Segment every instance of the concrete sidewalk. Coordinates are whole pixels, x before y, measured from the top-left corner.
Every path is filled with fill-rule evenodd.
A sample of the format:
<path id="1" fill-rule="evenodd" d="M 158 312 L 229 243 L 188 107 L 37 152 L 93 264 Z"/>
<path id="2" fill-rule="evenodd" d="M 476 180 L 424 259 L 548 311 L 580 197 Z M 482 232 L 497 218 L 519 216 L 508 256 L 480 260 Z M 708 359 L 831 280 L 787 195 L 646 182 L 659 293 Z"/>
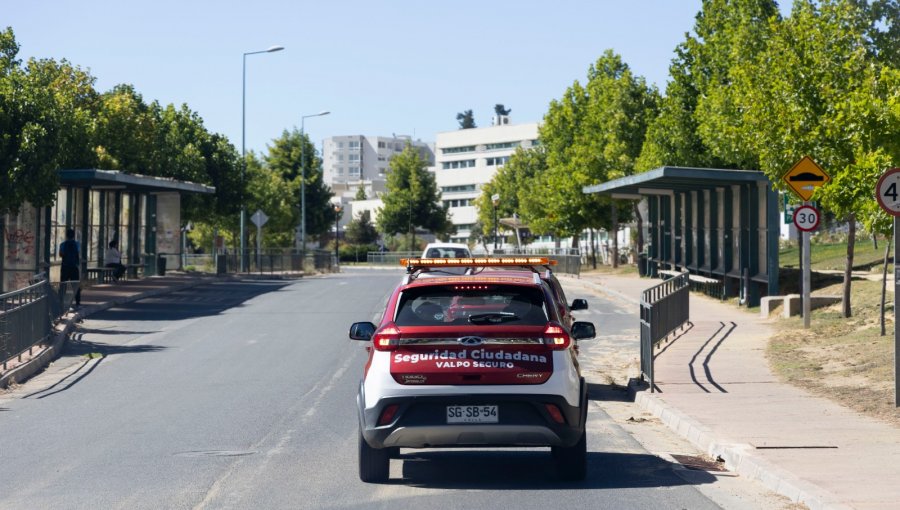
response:
<path id="1" fill-rule="evenodd" d="M 765 354 L 767 342 L 772 333 L 771 319 L 764 319 L 734 306 L 692 292 L 690 307 L 691 324 L 685 332 L 656 351 L 655 374 L 657 392 L 639 389 L 635 393 L 635 402 L 710 456 L 723 458 L 729 470 L 759 481 L 772 490 L 812 509 L 892 509 L 900 507 L 900 430 L 779 381 L 769 369 Z M 583 275 L 580 281 L 600 293 L 634 305 L 636 322 L 641 291 L 660 282 L 635 276 Z"/>
<path id="2" fill-rule="evenodd" d="M 172 273 L 162 277 L 152 277 L 118 282 L 111 284 L 95 285 L 82 290 L 81 306 L 62 317 L 52 332 L 49 344 L 36 349 L 33 354 L 15 367 L 0 373 L 0 389 L 7 387 L 10 382 L 21 382 L 44 369 L 49 363 L 58 358 L 68 336 L 79 321 L 90 315 L 123 304 L 192 287 L 218 279 L 229 278 L 198 274 Z"/>

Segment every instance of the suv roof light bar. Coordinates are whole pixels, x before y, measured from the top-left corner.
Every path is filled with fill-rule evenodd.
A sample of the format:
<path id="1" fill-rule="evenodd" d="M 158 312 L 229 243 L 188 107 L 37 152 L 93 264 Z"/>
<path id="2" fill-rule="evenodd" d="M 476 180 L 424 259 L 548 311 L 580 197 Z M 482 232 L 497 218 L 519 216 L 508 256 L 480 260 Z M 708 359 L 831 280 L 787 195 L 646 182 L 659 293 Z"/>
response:
<path id="1" fill-rule="evenodd" d="M 417 270 L 452 267 L 523 267 L 544 266 L 549 270 L 550 266 L 556 265 L 558 261 L 543 257 L 537 257 L 521 256 L 519 257 L 479 257 L 457 258 L 418 258 L 400 259 L 400 264 L 406 267 L 408 272 L 412 273 Z"/>

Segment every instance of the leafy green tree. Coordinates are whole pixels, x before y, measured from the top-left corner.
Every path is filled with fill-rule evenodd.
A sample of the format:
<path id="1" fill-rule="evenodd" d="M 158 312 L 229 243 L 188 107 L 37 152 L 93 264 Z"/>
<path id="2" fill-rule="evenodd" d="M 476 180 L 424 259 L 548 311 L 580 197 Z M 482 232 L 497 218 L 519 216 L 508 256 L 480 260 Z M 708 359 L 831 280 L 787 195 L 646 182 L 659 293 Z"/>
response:
<path id="1" fill-rule="evenodd" d="M 360 184 L 359 188 L 358 188 L 354 198 L 355 201 L 363 201 L 368 199 L 368 198 L 364 185 Z"/>
<path id="2" fill-rule="evenodd" d="M 501 197 L 497 205 L 497 218 L 511 217 L 515 214 L 523 215 L 522 203 L 524 193 L 530 181 L 547 169 L 546 150 L 541 146 L 526 150 L 519 147 L 506 164 L 499 168 L 491 181 L 483 186 L 481 195 L 474 201 L 478 212 L 478 222 L 487 228 L 485 234 L 489 239 L 493 234 L 494 206 L 491 198 L 495 193 Z M 522 216 L 524 222 L 529 222 L 530 217 Z M 501 225 L 498 230 L 505 230 Z"/>
<path id="3" fill-rule="evenodd" d="M 884 60 L 893 51 L 889 45 L 884 52 L 877 44 L 885 44 L 880 26 L 897 22 L 878 17 L 886 11 L 874 9 L 866 2 L 795 0 L 791 17 L 782 21 L 770 20 L 771 36 L 765 49 L 753 58 L 741 61 L 732 71 L 737 102 L 744 106 L 737 134 L 743 144 L 758 155 L 761 168 L 775 184 L 787 169 L 804 155 L 812 156 L 832 177 L 832 182 L 818 190 L 813 197 L 826 209 L 848 222 L 850 232 L 844 282 L 843 316 L 851 316 L 850 290 L 856 220 L 861 220 L 868 229 L 879 230 L 880 215 L 874 213 L 872 194 L 878 176 L 887 168 L 900 163 L 900 109 L 897 92 L 900 88 L 900 74 L 895 61 Z M 733 151 L 731 139 L 721 139 L 719 151 Z"/>
<path id="4" fill-rule="evenodd" d="M 607 198 L 581 192 L 584 186 L 634 174 L 636 161 L 643 145 L 648 123 L 656 114 L 658 99 L 656 90 L 647 86 L 644 78 L 634 76 L 629 67 L 613 52 L 608 50 L 589 68 L 587 84 L 583 87 L 576 81 L 566 92 L 561 100 L 552 102 L 541 129 L 541 140 L 547 151 L 547 171 L 531 181 L 526 197 L 522 195 L 524 212 L 535 232 L 564 236 L 571 235 L 576 246 L 580 232 L 587 228 L 604 228 L 613 231 L 618 227 L 612 224 L 612 202 Z"/>
<path id="5" fill-rule="evenodd" d="M 303 169 L 305 164 L 305 175 L 306 233 L 308 237 L 315 237 L 328 232 L 333 224 L 333 212 L 330 200 L 334 195 L 323 180 L 322 161 L 316 151 L 314 144 L 310 142 L 308 135 L 300 133 L 296 128 L 291 131 L 285 130 L 279 138 L 275 139 L 264 158 L 265 165 L 283 181 L 291 184 L 291 196 L 296 197 L 293 203 L 294 218 L 293 225 L 299 225 L 301 221 L 300 208 L 300 197 Z"/>
<path id="6" fill-rule="evenodd" d="M 473 111 L 470 109 L 457 114 L 456 118 L 459 123 L 459 129 L 469 129 L 477 127 L 474 120 Z"/>
<path id="7" fill-rule="evenodd" d="M 15 211 L 26 201 L 37 206 L 51 205 L 58 188 L 57 169 L 66 164 L 91 160 L 86 140 L 90 137 L 90 112 L 97 97 L 93 87 L 94 79 L 86 72 L 64 60 L 59 63 L 51 59 L 30 59 L 24 67 L 18 57 L 19 48 L 11 27 L 0 32 L 0 169 L 0 212 Z"/>
<path id="8" fill-rule="evenodd" d="M 389 172 L 386 184 L 387 192 L 383 198 L 384 207 L 379 210 L 378 219 L 378 228 L 387 235 L 407 232 L 414 238 L 410 245 L 415 246 L 415 227 L 421 227 L 440 236 L 451 233 L 454 228 L 449 218 L 448 208 L 440 205 L 440 194 L 437 188 L 434 175 L 427 170 L 427 162 L 411 144 L 407 144 L 403 152 L 391 159 Z"/>
<path id="9" fill-rule="evenodd" d="M 378 232 L 374 224 L 372 223 L 370 211 L 366 210 L 359 213 L 358 217 L 349 222 L 345 230 L 346 241 L 352 244 L 363 245 L 374 244 L 378 238 Z"/>
<path id="10" fill-rule="evenodd" d="M 505 108 L 503 104 L 496 104 L 494 108 L 495 114 L 499 116 L 505 116 L 509 115 L 510 112 L 511 114 L 511 109 L 509 109 Z"/>
<path id="11" fill-rule="evenodd" d="M 698 133 L 717 160 L 715 164 L 722 168 L 757 169 L 759 164 L 757 153 L 744 142 L 742 130 L 743 124 L 742 115 L 746 104 L 734 83 L 736 70 L 745 62 L 751 62 L 764 50 L 771 37 L 772 26 L 777 26 L 780 15 L 775 0 L 705 0 L 694 28 L 697 37 L 688 37 L 686 44 L 688 51 L 695 55 L 692 73 L 695 77 L 699 93 L 695 117 L 698 121 Z"/>
<path id="12" fill-rule="evenodd" d="M 149 174 L 154 167 L 152 160 L 152 148 L 155 147 L 158 114 L 152 108 L 158 108 L 158 103 L 151 107 L 144 102 L 142 96 L 130 85 L 118 85 L 110 91 L 103 94 L 97 114 L 95 136 L 95 149 L 98 159 L 98 166 L 107 169 L 114 169 L 133 174 Z"/>

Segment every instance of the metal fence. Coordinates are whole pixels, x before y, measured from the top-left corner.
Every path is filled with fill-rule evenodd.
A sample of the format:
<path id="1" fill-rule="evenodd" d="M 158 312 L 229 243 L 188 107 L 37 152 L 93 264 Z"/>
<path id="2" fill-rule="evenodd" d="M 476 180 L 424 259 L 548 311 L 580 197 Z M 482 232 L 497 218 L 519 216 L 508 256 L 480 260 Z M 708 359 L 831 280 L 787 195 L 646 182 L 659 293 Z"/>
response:
<path id="1" fill-rule="evenodd" d="M 247 250 L 246 261 L 248 273 L 265 274 L 291 274 L 305 271 L 331 272 L 336 270 L 337 266 L 334 260 L 334 253 L 329 250 L 307 250 L 305 257 L 291 248 L 276 248 L 257 251 L 253 250 Z M 218 255 L 204 254 L 183 254 L 183 263 L 186 270 L 215 274 L 236 273 L 241 273 L 240 258 L 238 252 Z"/>
<path id="2" fill-rule="evenodd" d="M 0 360 L 2 360 L 2 368 L 6 371 L 8 360 L 18 357 L 21 362 L 21 357 L 26 351 L 30 353 L 34 346 L 47 341 L 51 332 L 51 310 L 53 297 L 51 288 L 46 280 L 41 280 L 22 289 L 0 295 Z"/>
<path id="3" fill-rule="evenodd" d="M 685 325 L 689 320 L 689 301 L 690 281 L 688 272 L 684 272 L 643 291 L 640 302 L 640 336 L 641 368 L 642 378 L 649 381 L 651 392 L 654 391 L 653 349 L 667 336 Z"/>

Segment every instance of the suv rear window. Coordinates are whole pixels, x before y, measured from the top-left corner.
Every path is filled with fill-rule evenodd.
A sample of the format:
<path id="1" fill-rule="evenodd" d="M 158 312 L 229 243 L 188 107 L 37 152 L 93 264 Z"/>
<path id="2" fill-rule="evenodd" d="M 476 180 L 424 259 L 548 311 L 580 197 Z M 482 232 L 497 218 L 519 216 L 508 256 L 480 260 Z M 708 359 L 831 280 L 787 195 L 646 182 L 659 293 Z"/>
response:
<path id="1" fill-rule="evenodd" d="M 410 288 L 403 292 L 395 322 L 398 326 L 449 325 L 545 325 L 548 319 L 543 293 L 540 288 L 523 286 L 490 284 L 452 284 Z"/>
<path id="2" fill-rule="evenodd" d="M 471 256 L 468 250 L 461 248 L 454 248 L 450 247 L 438 248 L 434 248 L 427 249 L 426 257 L 431 258 L 466 258 Z"/>

